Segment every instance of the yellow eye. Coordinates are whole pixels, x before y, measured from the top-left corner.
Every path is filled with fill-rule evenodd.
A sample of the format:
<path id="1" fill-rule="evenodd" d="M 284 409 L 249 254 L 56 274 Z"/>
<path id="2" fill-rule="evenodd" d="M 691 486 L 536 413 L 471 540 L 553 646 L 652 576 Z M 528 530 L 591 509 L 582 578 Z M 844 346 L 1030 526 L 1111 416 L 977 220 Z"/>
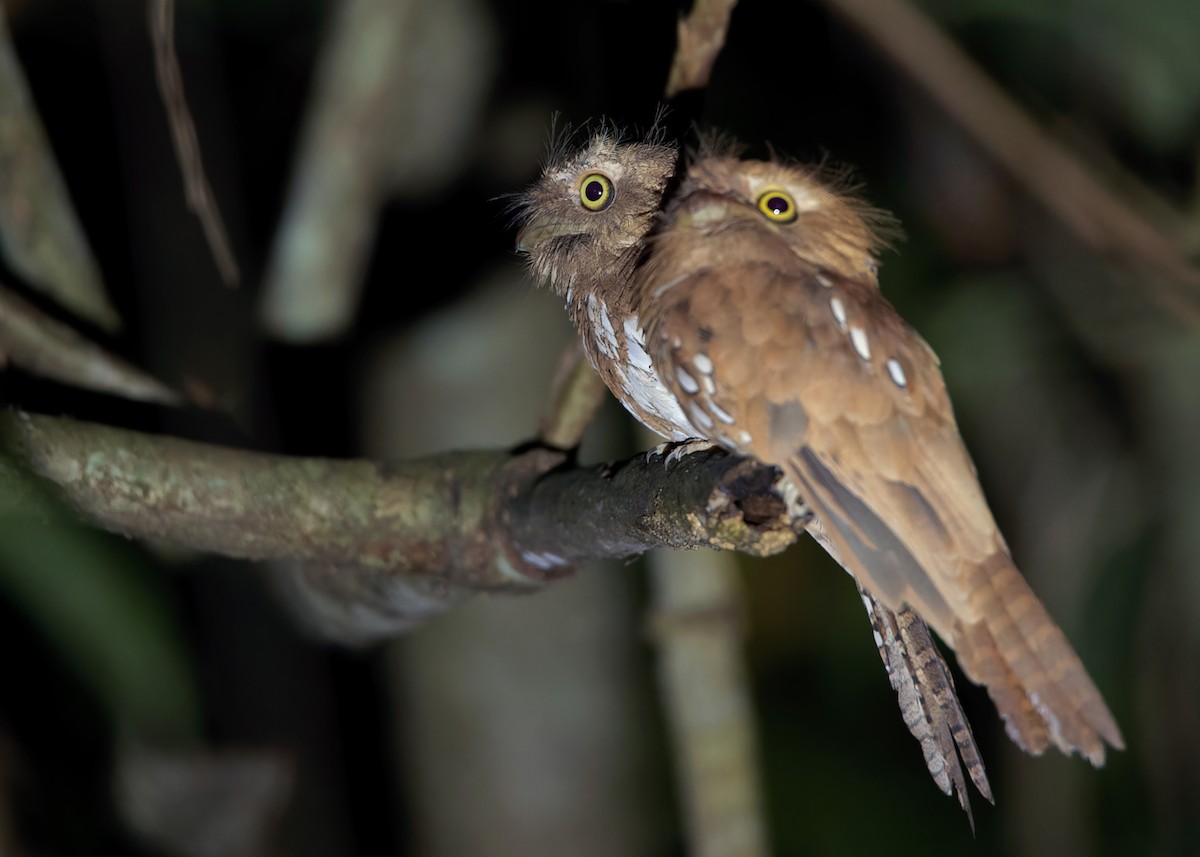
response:
<path id="1" fill-rule="evenodd" d="M 590 211 L 597 212 L 607 208 L 612 202 L 614 193 L 612 184 L 608 177 L 600 173 L 590 173 L 584 176 L 580 184 L 580 200 L 582 205 Z"/>
<path id="2" fill-rule="evenodd" d="M 797 216 L 796 204 L 792 196 L 788 193 L 780 189 L 768 189 L 759 196 L 757 204 L 759 211 L 772 221 L 780 223 L 788 223 L 794 221 Z"/>

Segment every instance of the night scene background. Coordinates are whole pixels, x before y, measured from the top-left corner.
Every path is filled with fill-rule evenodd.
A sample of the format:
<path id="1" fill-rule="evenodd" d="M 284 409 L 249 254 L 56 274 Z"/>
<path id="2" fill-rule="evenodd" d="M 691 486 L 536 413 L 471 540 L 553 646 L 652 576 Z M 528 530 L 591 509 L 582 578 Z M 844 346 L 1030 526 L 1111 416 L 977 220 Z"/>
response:
<path id="1" fill-rule="evenodd" d="M 897 215 L 906 235 L 882 260 L 882 290 L 938 352 L 966 443 L 1019 566 L 1075 646 L 1120 723 L 1127 745 L 1099 771 L 1077 758 L 1025 756 L 1009 742 L 985 692 L 958 676 L 958 688 L 987 765 L 997 806 L 974 797 L 975 827 L 934 787 L 900 718 L 852 582 L 807 538 L 773 559 L 737 559 L 768 841 L 773 854 L 1200 855 L 1200 294 L 1194 277 L 1103 218 L 1081 195 L 1075 173 L 1046 167 L 1011 123 L 1034 123 L 1141 228 L 1163 235 L 1184 267 L 1200 245 L 1200 4 L 1190 1 L 741 2 L 707 89 L 678 105 L 667 124 L 688 143 L 695 128 L 718 129 L 746 143 L 749 151 L 850 166 L 865 198 Z M 211 191 L 226 226 L 242 285 L 228 288 L 187 198 L 156 73 L 146 4 L 100 0 L 4 0 L 9 39 L 122 329 L 74 319 L 3 261 L 0 283 L 207 407 L 154 408 L 52 382 L 13 361 L 0 375 L 0 400 L 8 407 L 288 455 L 400 459 L 455 449 L 512 447 L 535 436 L 570 328 L 559 301 L 526 277 L 504 198 L 537 178 L 551 125 L 605 118 L 632 129 L 649 127 L 662 100 L 681 4 L 550 0 L 179 0 L 174 11 L 175 45 Z M 593 566 L 533 597 L 481 596 L 390 642 L 353 650 L 319 641 L 291 617 L 273 581 L 279 570 L 102 533 L 65 514 L 27 518 L 4 506 L 0 533 L 0 855 L 678 855 L 689 853 L 641 560 Z M 292 215 L 299 165 L 340 157 L 364 186 L 324 188 L 344 206 L 333 274 L 353 285 L 340 308 L 271 305 L 281 225 Z M 1017 106 L 1017 119 L 982 104 L 984 126 L 930 94 L 913 65 L 843 13 L 854 8 L 896 37 L 895 7 L 926 15 Z M 353 113 L 313 145 L 313 105 L 340 103 L 335 30 L 356 25 L 364 38 L 349 54 L 393 77 L 368 121 Z M 611 400 L 584 441 L 582 461 L 624 458 L 652 444 Z M 303 319 L 292 337 L 267 328 L 295 309 Z M 955 69 L 923 69 L 953 88 Z M 395 32 L 361 25 L 375 15 Z"/>

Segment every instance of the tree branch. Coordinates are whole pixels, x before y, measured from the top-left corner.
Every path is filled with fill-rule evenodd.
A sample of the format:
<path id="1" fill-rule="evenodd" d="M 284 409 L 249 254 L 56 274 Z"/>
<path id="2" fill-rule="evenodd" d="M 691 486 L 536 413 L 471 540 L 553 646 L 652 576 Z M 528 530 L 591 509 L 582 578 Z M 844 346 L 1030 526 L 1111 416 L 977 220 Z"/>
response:
<path id="1" fill-rule="evenodd" d="M 589 559 L 623 557 L 661 545 L 719 548 L 763 555 L 782 551 L 799 533 L 775 488 L 779 471 L 715 451 L 690 455 L 668 469 L 659 455 L 639 456 L 617 465 L 588 468 L 569 467 L 563 454 L 552 450 L 457 452 L 397 463 L 288 457 L 227 448 L 52 417 L 18 414 L 0 417 L 0 436 L 20 463 L 54 485 L 63 499 L 86 519 L 106 529 L 134 538 L 157 539 L 236 558 L 285 560 L 319 568 L 326 598 L 401 620 L 383 630 L 371 622 L 371 636 L 392 632 L 455 604 L 471 590 L 534 590 L 567 573 L 574 563 Z M 16 482 L 11 468 L 0 472 L 0 487 Z"/>
<path id="2" fill-rule="evenodd" d="M 665 94 L 668 101 L 685 90 L 704 88 L 708 84 L 713 66 L 725 42 L 731 15 L 737 0 L 697 0 L 689 14 L 679 19 L 677 29 L 677 46 L 669 74 Z"/>
<path id="3" fill-rule="evenodd" d="M 151 0 L 148 9 L 148 26 L 154 52 L 156 77 L 166 113 L 175 150 L 183 176 L 187 204 L 200 221 L 207 242 L 222 279 L 227 286 L 237 286 L 240 278 L 239 270 L 218 205 L 204 169 L 198 137 L 185 94 L 182 75 L 174 42 L 174 0 Z"/>

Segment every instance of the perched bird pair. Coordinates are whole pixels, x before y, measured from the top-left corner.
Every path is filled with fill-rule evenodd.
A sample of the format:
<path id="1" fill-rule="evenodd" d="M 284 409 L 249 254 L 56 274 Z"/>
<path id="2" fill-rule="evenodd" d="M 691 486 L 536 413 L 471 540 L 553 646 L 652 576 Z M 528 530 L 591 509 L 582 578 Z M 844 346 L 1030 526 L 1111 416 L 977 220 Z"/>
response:
<path id="1" fill-rule="evenodd" d="M 1015 744 L 1036 755 L 1051 745 L 1102 765 L 1106 746 L 1124 747 L 1118 727 L 1075 652 L 1017 570 L 983 496 L 975 471 L 958 431 L 935 354 L 879 291 L 877 253 L 890 220 L 810 169 L 775 162 L 749 161 L 710 145 L 691 160 L 668 200 L 679 150 L 660 141 L 625 142 L 601 132 L 579 150 L 559 153 L 519 200 L 523 224 L 518 241 L 533 274 L 563 296 L 591 363 L 612 392 L 637 419 L 667 440 L 703 439 L 780 468 L 813 516 L 809 531 L 858 583 L 907 726 L 918 739 L 935 782 L 970 812 L 961 765 L 989 801 L 990 788 L 947 668 L 930 637 L 926 623 L 955 651 L 965 675 L 988 689 Z"/>

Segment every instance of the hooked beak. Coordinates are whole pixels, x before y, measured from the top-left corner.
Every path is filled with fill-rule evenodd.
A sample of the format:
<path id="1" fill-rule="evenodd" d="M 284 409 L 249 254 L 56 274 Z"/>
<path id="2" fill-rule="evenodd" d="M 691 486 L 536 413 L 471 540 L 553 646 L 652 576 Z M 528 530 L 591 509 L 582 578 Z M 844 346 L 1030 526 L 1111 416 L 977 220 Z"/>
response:
<path id="1" fill-rule="evenodd" d="M 534 247 L 550 239 L 579 234 L 579 229 L 569 224 L 558 222 L 547 222 L 539 220 L 534 220 L 518 231 L 516 251 L 520 253 L 527 253 Z"/>
<path id="2" fill-rule="evenodd" d="M 687 228 L 700 228 L 711 223 L 727 222 L 731 213 L 730 199 L 718 192 L 707 190 L 697 190 L 688 194 L 680 203 L 674 214 L 674 224 Z"/>

